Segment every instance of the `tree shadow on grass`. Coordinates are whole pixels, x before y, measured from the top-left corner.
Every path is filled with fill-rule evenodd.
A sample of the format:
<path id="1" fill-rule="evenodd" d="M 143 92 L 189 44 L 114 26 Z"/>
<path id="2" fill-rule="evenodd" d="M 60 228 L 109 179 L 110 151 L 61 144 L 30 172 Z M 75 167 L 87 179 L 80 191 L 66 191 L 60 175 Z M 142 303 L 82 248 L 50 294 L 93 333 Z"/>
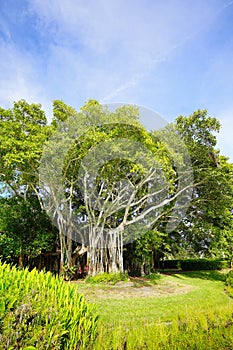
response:
<path id="1" fill-rule="evenodd" d="M 226 274 L 222 272 L 214 270 L 210 270 L 206 271 L 202 270 L 204 271 L 187 271 L 189 272 L 184 271 L 180 272 L 180 275 L 181 273 L 183 277 L 193 278 L 204 279 L 204 280 L 217 281 L 225 282 L 226 278 Z M 172 275 L 175 277 L 180 278 L 179 275 L 179 273 L 175 274 L 177 275 Z"/>

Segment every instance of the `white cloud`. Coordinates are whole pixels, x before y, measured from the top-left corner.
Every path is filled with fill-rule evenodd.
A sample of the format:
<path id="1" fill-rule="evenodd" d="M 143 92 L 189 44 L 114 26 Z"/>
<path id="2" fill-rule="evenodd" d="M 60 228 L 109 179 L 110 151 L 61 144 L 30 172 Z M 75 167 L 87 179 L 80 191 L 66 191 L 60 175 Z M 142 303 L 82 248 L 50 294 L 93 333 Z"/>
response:
<path id="1" fill-rule="evenodd" d="M 170 0 L 166 1 L 114 0 L 109 1 L 105 0 L 65 0 L 28 0 L 28 11 L 23 12 L 22 17 L 32 16 L 39 34 L 38 39 L 45 50 L 41 53 L 27 53 L 25 48 L 15 46 L 5 23 L 5 41 L 0 42 L 0 55 L 5 58 L 0 63 L 0 73 L 4 87 L 0 91 L 0 103 L 6 105 L 20 98 L 24 98 L 30 101 L 41 102 L 47 112 L 51 113 L 51 100 L 59 98 L 76 107 L 80 107 L 88 98 L 95 98 L 104 102 L 111 102 L 118 101 L 144 104 L 145 92 L 151 87 L 142 85 L 150 73 L 158 71 L 163 62 L 172 57 L 173 53 L 199 32 L 209 26 L 219 11 L 228 2 L 221 0 L 204 1 L 200 0 L 194 1 Z M 156 80 L 156 73 L 145 82 Z"/>
<path id="2" fill-rule="evenodd" d="M 61 76 L 67 71 L 67 66 L 74 68 L 74 75 L 81 86 L 82 92 L 78 89 L 77 95 L 79 92 L 87 98 L 95 97 L 105 101 L 126 98 L 127 92 L 132 98 L 132 90 L 136 90 L 141 80 L 162 60 L 166 59 L 172 51 L 184 43 L 203 28 L 209 25 L 223 3 L 218 1 L 207 2 L 199 1 L 194 2 L 188 1 L 148 1 L 144 2 L 119 0 L 108 1 L 104 0 L 94 1 L 52 0 L 48 1 L 30 0 L 31 11 L 38 16 L 38 26 L 45 36 L 50 34 L 51 46 L 55 46 L 58 56 L 54 56 L 54 48 L 51 52 L 51 61 L 55 58 L 56 63 L 66 50 L 66 61 L 61 60 L 59 64 Z M 61 62 L 65 63 L 62 68 Z"/>
<path id="3" fill-rule="evenodd" d="M 31 8 L 39 17 L 41 29 L 56 31 L 56 35 L 58 39 L 68 34 L 70 39 L 77 40 L 83 45 L 96 53 L 105 53 L 111 50 L 116 45 L 125 52 L 131 53 L 131 58 L 137 53 L 141 52 L 143 57 L 153 55 L 153 53 L 160 54 L 165 50 L 179 41 L 184 36 L 189 35 L 194 32 L 207 25 L 212 16 L 216 14 L 216 3 L 218 10 L 220 1 L 205 2 L 199 1 L 194 2 L 186 1 L 167 1 L 165 4 L 163 1 L 149 2 L 117 0 L 108 1 L 104 0 L 95 1 L 51 0 L 49 2 L 38 0 L 30 1 Z"/>

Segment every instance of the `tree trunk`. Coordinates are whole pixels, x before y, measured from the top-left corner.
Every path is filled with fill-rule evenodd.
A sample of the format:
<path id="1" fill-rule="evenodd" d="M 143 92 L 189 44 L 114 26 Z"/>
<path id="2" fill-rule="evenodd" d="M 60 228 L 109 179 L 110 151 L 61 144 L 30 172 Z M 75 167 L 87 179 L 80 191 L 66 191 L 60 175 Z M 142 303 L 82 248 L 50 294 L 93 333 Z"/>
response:
<path id="1" fill-rule="evenodd" d="M 145 276 L 145 269 L 144 271 L 145 263 L 145 259 L 143 258 L 141 265 L 141 276 Z"/>
<path id="2" fill-rule="evenodd" d="M 62 274 L 64 265 L 65 263 L 65 241 L 64 236 L 62 232 L 59 232 L 60 242 L 60 251 L 61 249 L 60 258 L 60 267 L 59 274 Z"/>
<path id="3" fill-rule="evenodd" d="M 68 235 L 67 240 L 67 264 L 69 268 L 73 266 L 72 251 L 72 240 Z"/>
<path id="4" fill-rule="evenodd" d="M 25 267 L 23 266 L 24 260 L 24 254 L 22 253 L 20 253 L 18 261 L 18 266 L 21 268 Z"/>

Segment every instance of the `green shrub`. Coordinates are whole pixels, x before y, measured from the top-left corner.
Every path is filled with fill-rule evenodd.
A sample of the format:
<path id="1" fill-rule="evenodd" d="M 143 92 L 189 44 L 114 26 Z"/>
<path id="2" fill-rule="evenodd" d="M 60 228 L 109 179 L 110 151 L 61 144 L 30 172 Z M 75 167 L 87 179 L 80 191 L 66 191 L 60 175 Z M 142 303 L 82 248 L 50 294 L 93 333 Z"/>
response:
<path id="1" fill-rule="evenodd" d="M 70 281 L 74 279 L 77 272 L 77 268 L 78 269 L 76 266 L 68 267 L 69 266 L 65 264 L 63 267 L 63 271 L 62 276 L 66 281 Z"/>
<path id="2" fill-rule="evenodd" d="M 184 271 L 191 271 L 210 270 L 219 270 L 227 268 L 231 267 L 230 266 L 230 262 L 229 260 L 219 259 L 210 259 L 204 258 L 202 259 L 193 259 L 165 260 L 163 263 L 164 269 L 181 269 Z"/>
<path id="3" fill-rule="evenodd" d="M 159 281 L 162 277 L 160 273 L 151 273 L 151 274 L 144 276 L 149 279 L 155 284 Z"/>
<path id="4" fill-rule="evenodd" d="M 180 260 L 176 259 L 174 260 L 165 260 L 160 264 L 162 264 L 164 269 L 178 269 L 179 267 Z"/>
<path id="5" fill-rule="evenodd" d="M 83 349 L 87 348 L 88 344 L 93 341 L 96 335 L 97 323 L 97 316 L 94 306 L 87 303 L 82 296 L 77 293 L 77 289 L 72 285 L 63 281 L 62 279 L 53 277 L 51 273 L 39 272 L 35 269 L 30 272 L 27 269 L 23 270 L 19 270 L 15 267 L 0 263 L 0 345 L 0 349 L 23 349 L 33 347 L 37 349 L 60 349 L 64 350 L 77 349 Z"/>
<path id="6" fill-rule="evenodd" d="M 190 271 L 209 270 L 220 270 L 226 268 L 228 268 L 230 263 L 229 261 L 220 259 L 186 259 L 184 260 L 180 260 L 180 266 L 182 270 L 186 271 Z"/>
<path id="7" fill-rule="evenodd" d="M 85 282 L 93 284 L 106 283 L 115 284 L 118 282 L 123 281 L 127 281 L 129 278 L 128 274 L 124 273 L 102 273 L 95 276 L 88 276 L 85 280 Z"/>

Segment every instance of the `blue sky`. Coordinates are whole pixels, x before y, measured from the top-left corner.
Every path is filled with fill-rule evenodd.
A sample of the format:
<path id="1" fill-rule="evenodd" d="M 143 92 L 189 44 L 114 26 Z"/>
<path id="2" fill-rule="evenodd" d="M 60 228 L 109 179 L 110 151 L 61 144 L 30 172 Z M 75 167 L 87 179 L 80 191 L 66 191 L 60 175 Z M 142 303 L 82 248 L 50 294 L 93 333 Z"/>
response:
<path id="1" fill-rule="evenodd" d="M 90 98 L 96 99 L 103 103 L 123 102 L 141 105 L 160 113 L 171 122 L 179 115 L 188 115 L 198 108 L 208 109 L 210 115 L 217 117 L 223 125 L 219 138 L 221 153 L 233 159 L 233 0 L 66 0 L 0 0 L 0 106 L 6 108 L 11 107 L 14 100 L 25 99 L 29 102 L 39 102 L 51 117 L 52 99 L 60 99 L 78 109 Z"/>

